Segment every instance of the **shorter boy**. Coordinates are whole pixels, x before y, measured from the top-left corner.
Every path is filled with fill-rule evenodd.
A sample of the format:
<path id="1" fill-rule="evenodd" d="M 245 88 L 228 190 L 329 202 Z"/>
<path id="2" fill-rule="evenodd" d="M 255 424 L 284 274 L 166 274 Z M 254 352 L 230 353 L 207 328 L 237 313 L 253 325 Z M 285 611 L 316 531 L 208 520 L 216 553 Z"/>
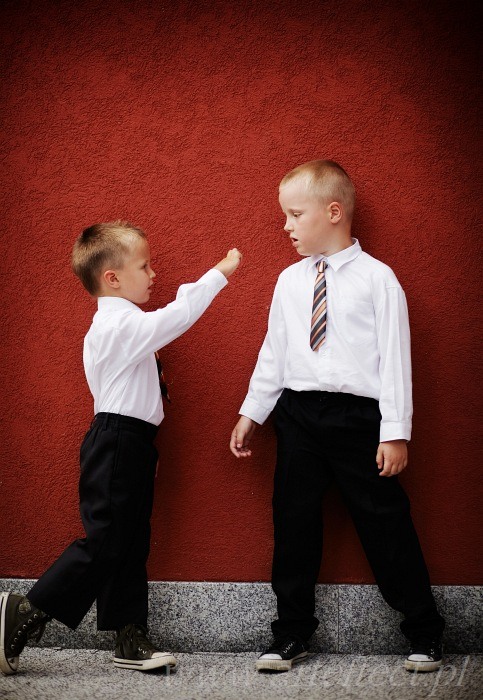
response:
<path id="1" fill-rule="evenodd" d="M 278 618 L 272 624 L 274 643 L 257 661 L 257 670 L 285 671 L 307 656 L 308 640 L 316 629 L 314 592 L 322 556 L 322 497 L 329 484 L 335 481 L 343 495 L 383 597 L 395 609 L 405 614 L 401 627 L 412 648 L 404 666 L 409 670 L 434 671 L 442 664 L 441 637 L 445 623 L 436 608 L 429 582 L 429 577 L 410 514 L 409 501 L 396 476 L 407 466 L 407 442 L 410 438 L 412 410 L 409 324 L 404 292 L 391 269 L 363 252 L 351 233 L 355 196 L 354 186 L 344 169 L 332 160 L 307 162 L 288 173 L 280 184 L 279 201 L 286 218 L 285 229 L 294 248 L 304 259 L 281 272 L 273 297 L 266 336 L 229 446 L 236 457 L 250 457 L 249 443 L 257 424 L 262 424 L 274 408 L 278 443 L 273 499 L 274 543 L 272 585 L 277 598 Z"/>
<path id="2" fill-rule="evenodd" d="M 73 269 L 89 293 L 98 300 L 98 309 L 84 342 L 84 365 L 87 381 L 94 399 L 94 418 L 80 449 L 80 509 L 86 537 L 73 542 L 41 577 L 25 597 L 3 592 L 0 597 L 0 668 L 5 675 L 17 672 L 19 657 L 29 637 L 40 639 L 47 622 L 54 618 L 75 630 L 96 599 L 98 629 L 117 631 L 114 662 L 116 667 L 144 671 L 163 666 L 168 669 L 177 665 L 174 655 L 158 650 L 147 636 L 148 593 L 146 563 L 150 546 L 150 520 L 158 454 L 153 442 L 164 415 L 155 353 L 187 330 L 199 319 L 240 263 L 242 255 L 235 249 L 195 283 L 181 285 L 175 301 L 156 311 L 145 313 L 137 307 L 149 301 L 156 275 L 151 266 L 149 246 L 144 231 L 127 222 L 117 221 L 94 225 L 84 230 L 75 243 L 72 256 Z"/>

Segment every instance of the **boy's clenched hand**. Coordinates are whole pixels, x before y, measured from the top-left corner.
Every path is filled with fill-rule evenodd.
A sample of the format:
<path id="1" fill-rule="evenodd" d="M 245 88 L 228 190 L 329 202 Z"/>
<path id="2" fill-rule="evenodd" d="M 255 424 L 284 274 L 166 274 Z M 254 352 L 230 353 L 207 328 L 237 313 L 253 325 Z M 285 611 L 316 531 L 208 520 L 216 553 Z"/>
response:
<path id="1" fill-rule="evenodd" d="M 219 262 L 214 268 L 218 270 L 224 274 L 227 278 L 237 269 L 241 262 L 243 257 L 241 253 L 237 248 L 232 248 L 234 249 L 229 250 L 226 257 Z"/>

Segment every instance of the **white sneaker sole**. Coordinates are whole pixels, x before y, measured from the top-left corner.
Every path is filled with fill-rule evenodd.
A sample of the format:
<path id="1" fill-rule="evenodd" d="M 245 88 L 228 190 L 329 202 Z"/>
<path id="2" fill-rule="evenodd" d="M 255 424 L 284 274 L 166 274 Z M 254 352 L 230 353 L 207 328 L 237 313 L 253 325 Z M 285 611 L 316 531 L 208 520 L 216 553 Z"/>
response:
<path id="1" fill-rule="evenodd" d="M 409 671 L 422 672 L 432 672 L 438 670 L 442 665 L 442 660 L 436 661 L 411 661 L 408 659 L 406 659 L 404 665 L 405 669 Z"/>
<path id="2" fill-rule="evenodd" d="M 172 668 L 176 667 L 177 663 L 175 658 L 171 653 L 166 653 L 155 658 L 144 660 L 132 660 L 113 657 L 114 665 L 118 668 L 133 670 L 144 671 L 152 670 L 156 668 L 165 667 L 168 674 Z"/>
<path id="3" fill-rule="evenodd" d="M 288 660 L 279 659 L 257 659 L 255 666 L 258 671 L 264 670 L 281 671 L 287 671 L 291 670 L 293 664 L 302 661 L 308 657 L 308 652 L 303 652 L 292 659 Z"/>
<path id="4" fill-rule="evenodd" d="M 10 592 L 0 594 L 0 669 L 4 675 L 12 675 L 16 673 L 18 669 L 19 657 L 10 657 L 5 654 L 5 626 L 7 603 Z"/>

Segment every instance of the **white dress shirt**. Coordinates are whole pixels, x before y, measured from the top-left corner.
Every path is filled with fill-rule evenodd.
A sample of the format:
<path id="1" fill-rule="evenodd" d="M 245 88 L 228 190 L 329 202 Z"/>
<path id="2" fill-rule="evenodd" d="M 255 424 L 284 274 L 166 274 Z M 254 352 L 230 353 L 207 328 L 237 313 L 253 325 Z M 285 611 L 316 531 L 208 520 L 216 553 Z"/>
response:
<path id="1" fill-rule="evenodd" d="M 219 270 L 211 269 L 196 282 L 180 286 L 175 300 L 165 307 L 152 312 L 144 312 L 137 306 L 126 299 L 118 297 L 99 297 L 98 308 L 84 342 L 84 365 L 87 381 L 94 400 L 94 413 L 109 412 L 138 418 L 156 425 L 161 424 L 164 414 L 155 357 L 155 352 L 181 335 L 197 321 L 228 281 Z"/>
<path id="2" fill-rule="evenodd" d="M 269 315 L 268 330 L 240 413 L 261 424 L 268 418 L 284 387 L 299 391 L 313 390 L 348 393 L 378 399 L 382 418 L 379 440 L 411 439 L 412 391 L 409 322 L 405 295 L 394 273 L 388 266 L 363 252 L 357 239 L 353 239 L 353 245 L 326 258 L 320 255 L 308 257 L 284 270 L 278 278 Z M 326 341 L 316 353 L 309 346 L 314 284 L 317 274 L 317 265 L 322 259 L 326 259 L 327 309 Z"/>

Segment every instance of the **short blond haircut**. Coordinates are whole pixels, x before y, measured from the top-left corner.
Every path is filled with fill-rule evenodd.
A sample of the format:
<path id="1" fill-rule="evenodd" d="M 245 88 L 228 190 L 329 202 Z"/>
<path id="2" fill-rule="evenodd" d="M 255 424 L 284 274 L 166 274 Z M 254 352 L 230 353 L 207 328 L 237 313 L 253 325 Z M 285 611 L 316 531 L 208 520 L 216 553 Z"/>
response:
<path id="1" fill-rule="evenodd" d="M 106 269 L 122 269 L 125 257 L 130 251 L 133 241 L 137 238 L 146 239 L 144 231 L 127 221 L 118 220 L 111 222 L 95 224 L 83 230 L 75 242 L 72 253 L 72 269 L 85 288 L 92 296 L 96 296 L 100 289 L 100 276 Z"/>
<path id="2" fill-rule="evenodd" d="M 336 202 L 341 204 L 347 217 L 351 221 L 353 217 L 356 195 L 354 186 L 347 172 L 335 161 L 327 160 L 314 160 L 302 164 L 287 173 L 281 181 L 280 188 L 297 179 L 305 184 L 309 193 L 318 198 L 325 204 Z"/>

